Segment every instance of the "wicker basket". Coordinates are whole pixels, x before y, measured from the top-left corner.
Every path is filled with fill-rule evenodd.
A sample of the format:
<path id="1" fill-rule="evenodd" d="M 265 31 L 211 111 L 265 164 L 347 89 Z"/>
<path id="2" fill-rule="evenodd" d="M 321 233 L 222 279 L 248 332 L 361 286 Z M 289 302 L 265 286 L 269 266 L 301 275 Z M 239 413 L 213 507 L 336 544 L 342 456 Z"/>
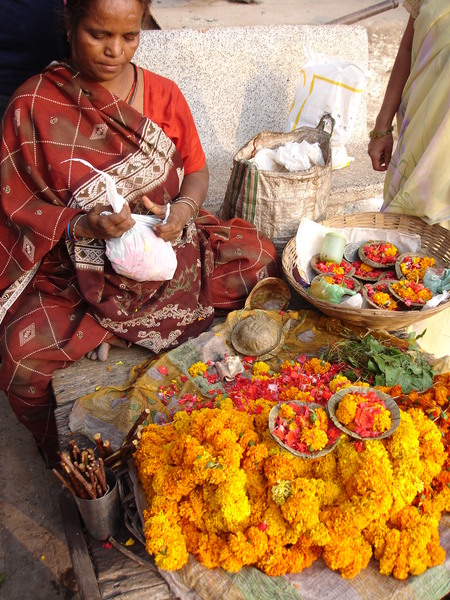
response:
<path id="1" fill-rule="evenodd" d="M 294 236 L 288 243 L 283 251 L 282 260 L 283 272 L 290 285 L 304 298 L 323 313 L 349 324 L 376 330 L 394 331 L 408 326 L 450 308 L 450 302 L 444 303 L 435 308 L 425 311 L 384 311 L 377 309 L 357 309 L 335 305 L 312 296 L 294 279 L 293 270 L 297 264 L 296 241 Z M 377 213 L 357 213 L 334 217 L 321 222 L 322 225 L 332 228 L 357 227 L 362 228 L 391 229 L 410 234 L 420 234 L 422 242 L 422 251 L 435 258 L 444 266 L 450 268 L 450 231 L 438 225 L 431 226 L 418 218 L 400 214 L 375 212 Z"/>

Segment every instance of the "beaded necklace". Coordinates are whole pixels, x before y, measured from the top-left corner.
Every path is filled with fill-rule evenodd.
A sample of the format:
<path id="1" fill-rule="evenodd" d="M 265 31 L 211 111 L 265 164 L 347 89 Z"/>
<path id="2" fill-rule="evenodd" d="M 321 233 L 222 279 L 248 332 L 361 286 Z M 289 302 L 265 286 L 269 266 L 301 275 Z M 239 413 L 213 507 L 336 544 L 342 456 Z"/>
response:
<path id="1" fill-rule="evenodd" d="M 136 65 L 133 63 L 131 63 L 133 67 L 134 73 L 134 78 L 133 83 L 129 92 L 125 100 L 125 102 L 131 105 L 133 102 L 137 91 L 138 83 L 138 71 Z"/>

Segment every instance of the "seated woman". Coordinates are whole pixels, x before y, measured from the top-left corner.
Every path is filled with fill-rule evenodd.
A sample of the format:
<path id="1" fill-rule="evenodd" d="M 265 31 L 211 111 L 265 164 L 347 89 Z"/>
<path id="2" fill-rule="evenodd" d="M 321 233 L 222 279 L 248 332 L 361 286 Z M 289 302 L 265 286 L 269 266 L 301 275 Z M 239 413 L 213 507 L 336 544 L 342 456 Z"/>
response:
<path id="1" fill-rule="evenodd" d="M 1 148 L 0 297 L 0 384 L 19 420 L 31 431 L 38 445 L 52 463 L 58 450 L 51 379 L 53 371 L 70 365 L 105 342 L 136 343 L 158 354 L 204 331 L 213 321 L 214 309 L 239 309 L 258 279 L 279 274 L 279 261 L 271 242 L 261 237 L 253 225 L 237 218 L 225 223 L 200 208 L 207 194 L 209 174 L 199 138 L 186 100 L 173 82 L 130 63 L 138 46 L 141 25 L 150 4 L 144 0 L 66 0 L 65 7 L 66 26 L 72 51 L 72 61 L 53 63 L 43 73 L 28 80 L 14 94 L 4 116 Z M 167 203 L 172 203 L 168 222 L 154 227 L 156 234 L 172 244 L 177 257 L 177 270 L 171 281 L 140 283 L 116 273 L 105 255 L 105 240 L 119 237 L 134 225 L 133 214 L 153 212 L 161 216 Z M 81 158 L 113 177 L 119 192 L 128 202 L 119 214 L 103 214 L 109 207 L 103 177 L 73 158 Z M 106 359 L 108 346 L 101 346 L 100 358 Z"/>

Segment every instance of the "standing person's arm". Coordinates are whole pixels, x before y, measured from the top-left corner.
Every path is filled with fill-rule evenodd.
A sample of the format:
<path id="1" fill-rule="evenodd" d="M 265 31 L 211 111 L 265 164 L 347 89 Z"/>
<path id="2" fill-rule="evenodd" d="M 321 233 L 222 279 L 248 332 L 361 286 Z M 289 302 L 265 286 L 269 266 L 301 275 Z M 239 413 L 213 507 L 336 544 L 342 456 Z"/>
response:
<path id="1" fill-rule="evenodd" d="M 391 157 L 393 145 L 392 122 L 400 104 L 404 87 L 410 72 L 411 64 L 411 51 L 414 32 L 414 19 L 410 16 L 400 44 L 386 90 L 383 102 L 375 122 L 374 128 L 371 134 L 371 139 L 368 146 L 368 152 L 371 158 L 373 169 L 379 171 L 385 171 L 389 164 Z"/>

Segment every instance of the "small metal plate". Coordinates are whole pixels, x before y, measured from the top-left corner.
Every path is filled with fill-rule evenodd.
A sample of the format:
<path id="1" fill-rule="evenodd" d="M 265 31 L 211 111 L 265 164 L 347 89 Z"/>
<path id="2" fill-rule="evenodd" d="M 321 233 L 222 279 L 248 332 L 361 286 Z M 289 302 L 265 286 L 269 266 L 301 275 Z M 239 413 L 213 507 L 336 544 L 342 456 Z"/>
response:
<path id="1" fill-rule="evenodd" d="M 356 243 L 349 243 L 345 246 L 344 251 L 344 257 L 347 261 L 351 263 L 357 260 L 359 260 L 358 249 L 360 244 Z"/>

